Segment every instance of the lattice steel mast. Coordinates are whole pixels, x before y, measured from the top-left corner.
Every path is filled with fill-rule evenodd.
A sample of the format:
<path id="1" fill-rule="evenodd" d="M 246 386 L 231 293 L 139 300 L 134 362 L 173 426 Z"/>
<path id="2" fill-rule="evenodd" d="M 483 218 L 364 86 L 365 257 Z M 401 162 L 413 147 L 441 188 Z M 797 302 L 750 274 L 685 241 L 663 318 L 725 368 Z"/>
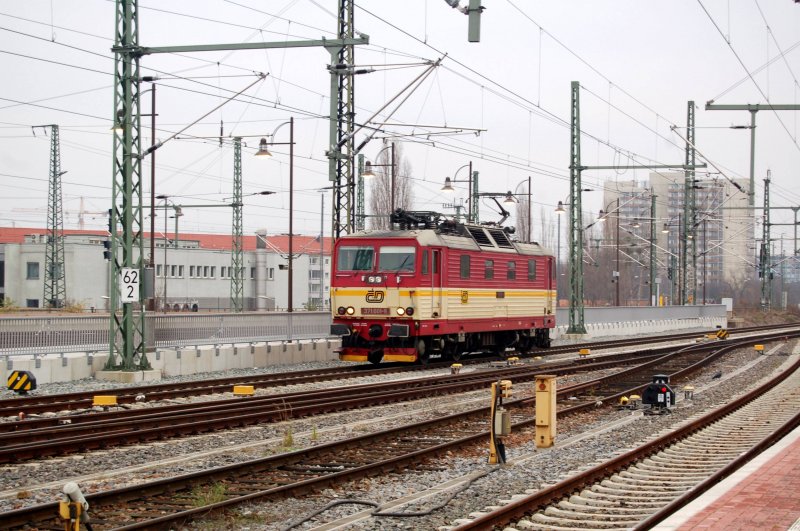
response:
<path id="1" fill-rule="evenodd" d="M 51 130 L 50 167 L 50 173 L 48 197 L 47 236 L 45 259 L 45 274 L 43 304 L 48 308 L 60 308 L 66 304 L 66 293 L 64 247 L 63 212 L 61 176 L 66 172 L 61 172 L 60 151 L 59 126 L 54 124 L 48 126 Z"/>
<path id="2" fill-rule="evenodd" d="M 570 177 L 569 240 L 569 261 L 570 279 L 569 302 L 569 317 L 568 334 L 586 334 L 586 329 L 584 324 L 583 277 L 582 259 L 583 251 L 583 236 L 581 194 L 582 187 L 581 180 L 580 135 L 580 123 L 579 82 L 573 81 L 571 85 L 571 124 Z"/>
<path id="3" fill-rule="evenodd" d="M 242 210 L 243 206 L 242 199 L 241 139 L 241 138 L 236 136 L 233 140 L 234 144 L 233 198 L 232 246 L 231 261 L 231 282 L 230 287 L 231 307 L 234 312 L 243 312 L 244 273 L 243 262 L 243 233 Z"/>
<path id="4" fill-rule="evenodd" d="M 110 335 L 110 353 L 105 369 L 133 370 L 150 368 L 145 352 L 144 289 L 144 282 L 138 282 L 137 302 L 123 302 L 121 312 L 118 311 L 121 298 L 118 282 L 124 269 L 135 271 L 140 281 L 143 273 L 143 252 L 141 150 L 139 95 L 138 4 L 137 0 L 116 0 L 115 46 L 114 115 L 112 205 L 110 218 L 111 260 L 111 273 L 109 281 L 109 290 L 111 318 Z"/>
<path id="5" fill-rule="evenodd" d="M 687 108 L 687 121 L 685 157 L 684 206 L 684 221 L 681 236 L 682 247 L 680 268 L 682 273 L 680 288 L 681 304 L 694 303 L 696 299 L 696 242 L 693 236 L 696 224 L 695 193 L 696 188 L 694 167 L 695 163 L 695 106 L 694 101 L 689 101 Z"/>
<path id="6" fill-rule="evenodd" d="M 342 234 L 353 232 L 355 226 L 354 197 L 355 191 L 353 169 L 353 135 L 355 127 L 354 86 L 354 45 L 346 44 L 337 49 L 331 47 L 331 94 L 337 94 L 336 98 L 331 98 L 330 117 L 330 130 L 331 148 L 327 154 L 329 158 L 329 177 L 333 184 L 333 235 L 336 239 Z M 354 37 L 354 0 L 340 0 L 338 14 L 338 38 L 343 41 Z"/>

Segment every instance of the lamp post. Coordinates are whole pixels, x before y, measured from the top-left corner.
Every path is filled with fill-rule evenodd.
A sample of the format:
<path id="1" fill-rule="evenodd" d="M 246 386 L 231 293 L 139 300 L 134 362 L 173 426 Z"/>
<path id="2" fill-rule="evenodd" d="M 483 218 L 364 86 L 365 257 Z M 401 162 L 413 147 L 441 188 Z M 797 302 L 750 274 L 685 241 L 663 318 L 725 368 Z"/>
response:
<path id="1" fill-rule="evenodd" d="M 168 217 L 165 210 L 167 209 L 169 196 L 161 194 L 155 198 L 164 201 L 164 220 L 165 218 L 164 227 L 164 255 L 163 270 L 164 300 L 161 307 L 166 311 L 167 305 L 167 259 L 168 239 L 167 235 L 168 231 Z M 154 209 L 151 213 L 151 218 L 154 218 Z"/>
<path id="2" fill-rule="evenodd" d="M 469 163 L 458 168 L 454 173 L 452 178 L 448 177 L 445 178 L 445 182 L 441 190 L 444 192 L 455 192 L 452 183 L 457 182 L 464 182 L 463 180 L 459 181 L 457 178 L 458 172 L 465 168 L 468 168 L 468 177 L 467 181 L 468 185 L 467 214 L 467 222 L 472 223 L 478 221 L 473 217 L 478 213 L 473 213 L 472 209 L 473 197 L 473 181 L 474 179 L 472 167 L 472 162 L 470 161 Z"/>
<path id="3" fill-rule="evenodd" d="M 390 203 L 390 216 L 395 210 L 396 198 L 395 200 L 396 190 L 396 183 L 395 185 L 396 176 L 395 143 L 391 141 L 390 145 L 379 150 L 374 159 L 377 160 L 381 153 L 390 148 L 390 164 L 374 164 L 369 161 L 365 161 L 365 169 L 361 176 L 368 178 L 376 177 L 372 169 L 373 167 L 390 167 L 390 185 L 389 189 Z"/>
<path id="4" fill-rule="evenodd" d="M 288 275 L 287 312 L 293 312 L 293 180 L 294 138 L 294 121 L 292 116 L 289 121 L 279 124 L 270 136 L 272 140 L 280 128 L 284 125 L 289 124 L 289 208 Z M 273 141 L 267 142 L 267 138 L 262 138 L 259 145 L 259 149 L 255 156 L 261 158 L 271 158 L 272 155 L 267 148 L 268 144 L 273 145 L 281 145 L 286 143 L 277 143 Z"/>
<path id="5" fill-rule="evenodd" d="M 612 273 L 613 280 L 616 284 L 615 291 L 615 306 L 620 307 L 620 282 L 621 278 L 620 269 L 620 221 L 618 213 L 616 219 L 616 255 L 615 264 L 616 270 Z M 616 204 L 615 211 L 620 209 L 619 196 L 616 199 L 607 205 L 605 211 L 602 208 L 599 213 L 598 222 L 604 222 L 609 213 L 607 209 L 613 204 Z"/>

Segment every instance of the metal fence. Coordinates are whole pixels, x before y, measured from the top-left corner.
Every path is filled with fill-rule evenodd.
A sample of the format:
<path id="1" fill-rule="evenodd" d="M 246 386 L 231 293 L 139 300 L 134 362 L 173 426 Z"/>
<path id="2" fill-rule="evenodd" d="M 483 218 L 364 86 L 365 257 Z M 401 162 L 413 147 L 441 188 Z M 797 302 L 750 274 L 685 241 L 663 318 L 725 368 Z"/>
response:
<path id="1" fill-rule="evenodd" d="M 296 312 L 288 313 L 254 312 L 235 314 L 228 313 L 214 314 L 149 314 L 145 316 L 145 330 L 148 347 L 167 347 L 208 344 L 324 338 L 330 335 L 331 316 L 329 312 Z M 110 331 L 109 315 L 73 317 L 14 317 L 0 318 L 0 355 L 39 354 L 89 351 L 108 351 Z"/>

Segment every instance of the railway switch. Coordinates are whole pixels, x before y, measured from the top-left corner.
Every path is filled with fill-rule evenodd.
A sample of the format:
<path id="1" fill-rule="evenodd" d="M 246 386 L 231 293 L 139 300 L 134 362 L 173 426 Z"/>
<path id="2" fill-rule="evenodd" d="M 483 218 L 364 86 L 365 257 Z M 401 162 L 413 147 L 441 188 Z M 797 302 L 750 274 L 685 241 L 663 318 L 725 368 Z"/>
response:
<path id="1" fill-rule="evenodd" d="M 646 387 L 642 395 L 642 403 L 651 407 L 646 413 L 655 414 L 668 413 L 670 407 L 675 405 L 675 394 L 669 385 L 669 378 L 666 374 L 653 375 L 653 382 Z"/>
<path id="2" fill-rule="evenodd" d="M 7 381 L 7 386 L 8 390 L 16 392 L 17 394 L 24 395 L 29 391 L 34 390 L 37 388 L 35 376 L 29 371 L 14 370 L 10 374 Z"/>
<path id="3" fill-rule="evenodd" d="M 556 376 L 552 375 L 535 375 L 536 400 L 535 404 L 535 430 L 536 446 L 540 448 L 548 448 L 553 446 L 557 430 L 556 419 Z"/>
<path id="4" fill-rule="evenodd" d="M 233 387 L 233 392 L 234 396 L 250 396 L 254 395 L 254 386 L 250 385 L 237 385 Z"/>
<path id="5" fill-rule="evenodd" d="M 490 419 L 489 464 L 501 464 L 506 462 L 505 448 L 502 438 L 511 434 L 511 421 L 510 414 L 503 406 L 503 399 L 512 397 L 512 381 L 508 380 L 502 380 L 491 384 L 491 391 L 492 399 L 490 411 L 491 418 Z"/>

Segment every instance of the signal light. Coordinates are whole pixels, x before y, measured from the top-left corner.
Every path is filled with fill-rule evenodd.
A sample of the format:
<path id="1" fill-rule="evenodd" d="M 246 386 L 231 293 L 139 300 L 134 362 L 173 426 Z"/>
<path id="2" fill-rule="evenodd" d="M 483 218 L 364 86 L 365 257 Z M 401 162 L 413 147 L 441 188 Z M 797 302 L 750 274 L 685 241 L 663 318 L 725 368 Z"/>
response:
<path id="1" fill-rule="evenodd" d="M 403 316 L 405 313 L 405 309 L 401 307 L 398 307 L 396 310 L 397 315 L 399 316 Z"/>
<path id="2" fill-rule="evenodd" d="M 346 308 L 346 314 L 349 315 L 354 315 L 355 311 L 355 309 L 351 306 L 350 306 Z"/>
<path id="3" fill-rule="evenodd" d="M 407 307 L 405 310 L 406 315 L 411 316 L 414 314 L 414 308 L 412 307 Z"/>
<path id="4" fill-rule="evenodd" d="M 337 313 L 340 315 L 344 315 L 346 311 L 345 307 L 341 306 L 337 308 Z"/>

